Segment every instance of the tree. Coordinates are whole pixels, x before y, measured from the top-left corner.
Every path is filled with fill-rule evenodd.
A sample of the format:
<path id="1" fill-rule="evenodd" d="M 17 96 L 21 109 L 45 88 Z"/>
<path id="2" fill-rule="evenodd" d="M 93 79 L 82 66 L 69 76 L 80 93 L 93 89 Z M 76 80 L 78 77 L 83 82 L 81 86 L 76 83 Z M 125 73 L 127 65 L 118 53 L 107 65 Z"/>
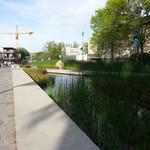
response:
<path id="1" fill-rule="evenodd" d="M 65 50 L 65 44 L 63 42 L 57 43 L 53 41 L 49 41 L 51 42 L 46 42 L 46 44 L 44 46 L 44 51 L 49 52 L 51 60 L 52 59 L 59 59 L 60 55 L 62 55 L 64 50 Z"/>
<path id="2" fill-rule="evenodd" d="M 139 41 L 139 44 L 141 52 L 141 58 L 140 60 L 142 64 L 143 62 L 143 57 L 144 45 L 147 39 L 146 35 L 146 31 L 149 24 L 150 26 L 150 1 L 148 0 L 134 0 L 133 2 L 133 0 L 129 2 L 130 10 L 129 14 L 130 14 L 131 17 L 132 15 L 132 19 L 130 23 L 129 21 L 129 24 L 132 30 L 132 34 L 133 34 L 138 37 Z"/>
<path id="3" fill-rule="evenodd" d="M 106 51 L 110 50 L 111 52 L 111 57 L 113 61 L 114 55 L 114 50 L 117 49 L 117 43 L 122 37 L 120 33 L 119 22 L 119 14 L 120 13 L 116 12 L 116 8 L 115 5 L 112 5 L 110 0 L 109 2 L 108 0 L 106 7 L 103 9 L 101 9 L 97 10 L 95 16 L 92 17 L 91 22 L 91 26 L 94 32 L 93 33 L 92 41 L 96 44 L 98 51 L 102 51 L 106 50 Z M 119 4 L 121 7 L 120 1 L 118 0 L 116 5 L 118 6 Z"/>
<path id="4" fill-rule="evenodd" d="M 18 47 L 19 54 L 20 52 L 21 56 L 19 60 L 20 62 L 24 62 L 29 58 L 30 54 L 25 48 L 20 47 L 19 49 Z"/>
<path id="5" fill-rule="evenodd" d="M 150 1 L 148 0 L 108 0 L 106 5 L 105 8 L 97 10 L 95 16 L 92 17 L 91 22 L 91 26 L 93 30 L 93 35 L 92 40 L 93 44 L 96 44 L 98 50 L 102 50 L 105 49 L 106 51 L 111 50 L 111 56 L 113 60 L 113 54 L 115 49 L 117 49 L 117 46 L 121 44 L 122 41 L 129 41 L 128 36 L 130 34 L 138 36 L 141 50 L 141 56 L 142 56 L 144 43 L 146 42 L 146 34 L 147 25 L 150 24 Z M 142 61 L 142 57 L 141 58 Z"/>
<path id="6" fill-rule="evenodd" d="M 38 61 L 41 60 L 39 61 L 44 60 L 42 61 L 46 60 L 49 60 L 50 56 L 51 55 L 47 52 L 37 52 L 36 54 L 35 52 L 34 59 Z"/>
<path id="7" fill-rule="evenodd" d="M 74 41 L 73 46 L 73 48 L 78 48 L 79 46 L 79 44 L 78 43 Z"/>
<path id="8" fill-rule="evenodd" d="M 88 42 L 85 42 L 84 44 L 83 51 L 85 54 L 88 54 Z"/>

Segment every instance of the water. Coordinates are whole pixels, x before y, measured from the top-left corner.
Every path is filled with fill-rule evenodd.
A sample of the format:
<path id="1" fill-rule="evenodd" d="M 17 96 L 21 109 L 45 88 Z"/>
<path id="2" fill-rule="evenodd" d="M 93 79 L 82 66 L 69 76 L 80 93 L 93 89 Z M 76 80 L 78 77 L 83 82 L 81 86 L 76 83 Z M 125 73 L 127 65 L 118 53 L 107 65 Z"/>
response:
<path id="1" fill-rule="evenodd" d="M 123 80 L 117 77 L 94 77 L 86 78 L 88 77 L 66 76 L 55 76 L 49 80 L 46 90 L 48 94 L 72 119 L 102 150 L 150 150 L 150 85 L 135 83 L 131 84 L 130 80 L 123 79 Z"/>

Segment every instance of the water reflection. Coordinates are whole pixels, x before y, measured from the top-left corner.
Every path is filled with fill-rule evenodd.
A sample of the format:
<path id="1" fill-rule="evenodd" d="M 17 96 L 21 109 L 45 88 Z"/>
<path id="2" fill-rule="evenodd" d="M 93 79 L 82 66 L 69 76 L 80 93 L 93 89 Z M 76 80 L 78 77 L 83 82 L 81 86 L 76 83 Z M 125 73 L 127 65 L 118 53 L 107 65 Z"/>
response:
<path id="1" fill-rule="evenodd" d="M 54 76 L 48 83 L 47 92 L 56 102 L 76 123 L 102 150 L 150 150 L 150 115 L 149 111 L 150 107 L 150 86 L 138 84 L 123 83 L 122 81 L 118 82 L 109 80 L 103 77 L 98 77 L 88 78 L 72 76 Z"/>

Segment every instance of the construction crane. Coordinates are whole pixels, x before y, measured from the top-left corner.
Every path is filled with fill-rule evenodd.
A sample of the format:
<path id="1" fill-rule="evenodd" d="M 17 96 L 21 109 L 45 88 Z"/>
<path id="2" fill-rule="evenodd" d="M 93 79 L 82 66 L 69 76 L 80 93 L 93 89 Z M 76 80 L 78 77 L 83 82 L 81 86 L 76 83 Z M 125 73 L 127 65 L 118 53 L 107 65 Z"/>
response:
<path id="1" fill-rule="evenodd" d="M 16 50 L 19 46 L 19 35 L 32 35 L 34 33 L 32 32 L 19 32 L 18 27 L 18 25 L 16 25 L 16 32 L 8 32 L 0 33 L 1 34 L 15 35 L 16 43 Z"/>

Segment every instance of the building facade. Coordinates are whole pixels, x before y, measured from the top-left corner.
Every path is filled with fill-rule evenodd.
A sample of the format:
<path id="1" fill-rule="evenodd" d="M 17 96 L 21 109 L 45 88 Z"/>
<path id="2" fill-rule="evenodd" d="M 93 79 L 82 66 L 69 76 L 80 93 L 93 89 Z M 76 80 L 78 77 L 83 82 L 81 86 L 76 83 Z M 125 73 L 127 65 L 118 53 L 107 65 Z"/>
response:
<path id="1" fill-rule="evenodd" d="M 11 47 L 1 47 L 0 50 L 0 61 L 2 62 L 4 62 L 9 63 L 7 62 L 12 63 L 17 63 L 19 58 L 19 54 L 15 48 Z"/>

